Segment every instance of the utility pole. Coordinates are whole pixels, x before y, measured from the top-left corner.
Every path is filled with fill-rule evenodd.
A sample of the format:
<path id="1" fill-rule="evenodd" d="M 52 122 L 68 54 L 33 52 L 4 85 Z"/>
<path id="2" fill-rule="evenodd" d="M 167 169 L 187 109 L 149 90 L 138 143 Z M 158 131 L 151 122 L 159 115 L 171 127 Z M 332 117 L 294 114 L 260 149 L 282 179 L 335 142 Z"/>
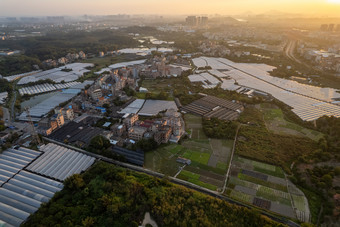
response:
<path id="1" fill-rule="evenodd" d="M 41 141 L 38 134 L 35 129 L 30 113 L 28 106 L 27 108 L 26 106 L 25 110 L 27 114 L 27 115 L 31 128 L 33 140 L 35 140 L 38 146 L 39 145 L 41 144 Z"/>

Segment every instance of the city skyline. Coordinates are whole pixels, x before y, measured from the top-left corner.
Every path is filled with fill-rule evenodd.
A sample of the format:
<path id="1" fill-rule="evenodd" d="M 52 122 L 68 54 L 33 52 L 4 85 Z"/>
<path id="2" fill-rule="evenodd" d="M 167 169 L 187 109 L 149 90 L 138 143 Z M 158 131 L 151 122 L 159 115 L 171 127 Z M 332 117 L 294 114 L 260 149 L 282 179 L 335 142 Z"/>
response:
<path id="1" fill-rule="evenodd" d="M 318 16 L 338 16 L 340 11 L 340 0 L 301 0 L 297 1 L 289 0 L 280 0 L 276 1 L 262 0 L 257 1 L 253 0 L 243 0 L 239 1 L 233 0 L 212 0 L 208 2 L 201 0 L 189 0 L 184 2 L 177 0 L 170 1 L 166 0 L 159 1 L 153 0 L 140 1 L 134 0 L 116 1 L 118 0 L 106 0 L 92 1 L 88 0 L 54 1 L 32 0 L 31 1 L 17 0 L 0 0 L 1 7 L 0 12 L 0 16 L 77 16 L 85 14 L 96 15 L 129 14 L 151 14 L 174 15 L 205 14 L 215 14 L 230 15 L 243 14 L 249 12 L 257 14 L 266 12 L 276 10 L 286 13 L 303 14 Z"/>

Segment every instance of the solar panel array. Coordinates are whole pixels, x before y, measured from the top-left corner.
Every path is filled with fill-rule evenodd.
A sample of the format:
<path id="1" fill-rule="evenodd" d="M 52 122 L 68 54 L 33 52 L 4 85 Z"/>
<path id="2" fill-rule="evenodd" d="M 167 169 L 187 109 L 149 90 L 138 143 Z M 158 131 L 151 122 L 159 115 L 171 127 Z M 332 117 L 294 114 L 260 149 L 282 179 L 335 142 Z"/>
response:
<path id="1" fill-rule="evenodd" d="M 43 153 L 36 151 L 21 147 L 17 149 L 9 149 L 3 152 L 0 156 L 0 222 L 1 226 L 18 226 L 28 218 L 32 214 L 38 210 L 41 204 L 49 201 L 53 196 L 55 192 L 59 191 L 63 188 L 63 184 L 45 177 L 23 170 L 23 169 Z"/>
<path id="2" fill-rule="evenodd" d="M 75 151 L 52 143 L 41 146 L 40 150 L 45 153 L 27 167 L 27 170 L 46 176 L 50 177 L 57 180 L 63 181 L 68 177 L 74 174 L 80 173 L 90 167 L 94 162 L 95 158 L 89 156 Z"/>
<path id="3" fill-rule="evenodd" d="M 191 82 L 201 82 L 203 84 L 202 87 L 207 89 L 211 88 L 215 88 L 217 85 L 221 83 L 221 81 L 217 79 L 217 78 L 213 76 L 208 73 L 200 73 L 202 74 L 189 75 L 188 77 Z"/>
<path id="4" fill-rule="evenodd" d="M 94 65 L 90 63 L 74 63 L 64 66 L 44 71 L 40 71 L 28 76 L 21 78 L 17 85 L 21 85 L 26 84 L 32 82 L 36 82 L 40 80 L 43 80 L 50 79 L 57 83 L 59 83 L 63 81 L 68 82 L 74 81 L 80 78 L 85 73 L 89 72 L 91 71 L 85 68 L 89 67 L 93 67 Z M 64 71 L 62 70 L 66 68 L 69 69 L 73 69 L 70 71 Z"/>
<path id="5" fill-rule="evenodd" d="M 328 116 L 340 117 L 340 106 L 332 103 L 336 98 L 340 98 L 340 94 L 335 89 L 318 87 L 309 85 L 301 84 L 295 81 L 278 78 L 270 76 L 268 72 L 274 68 L 264 64 L 257 64 L 235 63 L 227 59 L 221 58 L 215 58 L 201 57 L 200 60 L 193 60 L 194 63 L 199 62 L 196 66 L 203 67 L 203 63 L 212 67 L 212 69 L 222 69 L 224 64 L 225 65 L 224 69 L 228 71 L 220 72 L 225 74 L 235 80 L 239 85 L 251 88 L 271 94 L 275 98 L 283 102 L 293 108 L 292 111 L 298 115 L 302 120 L 309 121 L 315 120 L 325 115 Z"/>
<path id="6" fill-rule="evenodd" d="M 59 89 L 63 89 L 71 87 L 82 83 L 78 82 L 68 82 L 70 83 L 60 84 L 48 84 L 48 83 L 26 87 L 20 88 L 19 91 L 20 95 L 25 95 L 25 94 L 29 95 L 33 95 L 47 92 L 54 91 Z"/>
<path id="7" fill-rule="evenodd" d="M 240 104 L 230 101 L 211 96 L 207 96 L 195 101 L 188 105 L 182 108 L 184 111 L 198 115 L 208 118 L 217 118 L 221 120 L 236 120 L 238 117 L 240 112 L 243 111 L 244 107 Z"/>

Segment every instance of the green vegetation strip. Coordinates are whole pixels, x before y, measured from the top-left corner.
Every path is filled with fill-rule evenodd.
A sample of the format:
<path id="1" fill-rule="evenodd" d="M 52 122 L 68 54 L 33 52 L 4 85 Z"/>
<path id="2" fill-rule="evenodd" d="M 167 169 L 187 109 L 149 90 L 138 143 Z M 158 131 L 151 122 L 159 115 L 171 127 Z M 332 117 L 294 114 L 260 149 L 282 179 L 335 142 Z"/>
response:
<path id="1" fill-rule="evenodd" d="M 251 182 L 257 184 L 265 186 L 276 189 L 281 191 L 288 192 L 287 187 L 283 185 L 277 184 L 270 182 L 266 181 L 256 178 L 240 173 L 239 172 L 238 177 L 239 179 Z"/>
<path id="2" fill-rule="evenodd" d="M 229 183 L 231 184 L 243 186 L 249 188 L 256 190 L 258 189 L 258 185 L 247 181 L 241 180 L 235 177 L 230 177 L 229 179 Z"/>
<path id="3" fill-rule="evenodd" d="M 291 206 L 291 201 L 289 199 L 285 198 L 279 196 L 280 193 L 276 193 L 275 190 L 271 189 L 267 187 L 260 187 L 256 194 L 256 196 L 273 201 L 276 201 L 282 204 L 286 205 Z"/>
<path id="4" fill-rule="evenodd" d="M 305 203 L 304 196 L 301 196 L 292 194 L 292 196 L 293 202 L 296 208 L 301 211 L 305 211 Z"/>
<path id="5" fill-rule="evenodd" d="M 245 202 L 248 203 L 252 203 L 253 198 L 252 196 L 236 190 L 231 190 L 230 194 L 229 195 L 230 197 L 239 201 Z"/>

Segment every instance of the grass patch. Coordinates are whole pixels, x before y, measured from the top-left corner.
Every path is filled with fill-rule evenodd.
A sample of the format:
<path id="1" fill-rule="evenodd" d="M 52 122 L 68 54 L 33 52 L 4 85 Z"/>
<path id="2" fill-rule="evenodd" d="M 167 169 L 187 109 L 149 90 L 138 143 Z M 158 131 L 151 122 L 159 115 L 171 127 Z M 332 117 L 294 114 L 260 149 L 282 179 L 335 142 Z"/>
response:
<path id="1" fill-rule="evenodd" d="M 194 173 L 184 170 L 183 169 L 179 175 L 180 176 L 184 177 L 183 176 L 189 179 L 190 177 L 190 179 L 194 179 L 198 180 L 200 176 L 199 174 Z"/>
<path id="2" fill-rule="evenodd" d="M 185 158 L 192 160 L 192 161 L 197 162 L 202 164 L 207 165 L 208 162 L 210 158 L 210 155 L 212 154 L 208 153 L 196 152 L 190 151 L 186 151 L 182 156 Z"/>
<path id="3" fill-rule="evenodd" d="M 208 189 L 216 191 L 217 187 L 217 186 L 206 183 L 203 182 L 199 180 L 200 175 L 195 173 L 190 172 L 185 170 L 182 170 L 180 174 L 179 173 L 178 178 L 189 182 Z"/>
<path id="4" fill-rule="evenodd" d="M 190 166 L 194 167 L 198 167 L 200 169 L 213 172 L 214 173 L 221 175 L 225 175 L 226 173 L 226 171 L 225 170 L 213 167 L 193 161 Z"/>
<path id="5" fill-rule="evenodd" d="M 231 177 L 230 179 L 229 177 L 229 183 L 232 184 L 238 185 L 249 188 L 256 190 L 258 190 L 258 186 L 257 184 L 242 180 L 238 179 L 240 178 L 235 177 Z"/>
<path id="6" fill-rule="evenodd" d="M 263 197 L 261 198 L 267 199 L 272 201 L 276 201 L 282 204 L 286 205 L 291 206 L 291 201 L 287 198 L 279 196 L 281 195 L 285 195 L 282 193 L 278 193 L 274 190 L 270 188 L 266 187 L 259 187 L 259 189 L 256 194 L 256 196 Z"/>
<path id="7" fill-rule="evenodd" d="M 218 162 L 216 166 L 216 168 L 224 170 L 227 170 L 228 166 L 228 164 L 220 162 Z"/>
<path id="8" fill-rule="evenodd" d="M 239 172 L 238 177 L 239 179 L 261 185 L 278 190 L 286 192 L 288 192 L 287 187 L 283 185 L 277 184 L 270 182 L 266 181 L 256 178 L 240 173 Z"/>
<path id="9" fill-rule="evenodd" d="M 267 170 L 268 169 L 263 169 L 258 167 L 254 167 L 254 171 L 255 171 L 269 175 L 281 178 L 284 178 L 284 173 L 281 168 L 277 167 L 276 166 L 275 171 Z"/>
<path id="10" fill-rule="evenodd" d="M 305 203 L 304 196 L 300 196 L 292 194 L 292 196 L 293 202 L 296 208 L 301 211 L 305 211 Z"/>
<path id="11" fill-rule="evenodd" d="M 318 217 L 323 201 L 322 197 L 311 191 L 304 188 L 299 187 L 300 190 L 303 191 L 304 194 L 308 200 L 310 212 L 312 217 L 311 220 L 312 223 L 317 223 Z"/>
<path id="12" fill-rule="evenodd" d="M 234 199 L 240 201 L 248 203 L 252 203 L 253 198 L 252 196 L 236 190 L 230 190 L 230 192 L 229 196 Z"/>
<path id="13" fill-rule="evenodd" d="M 280 110 L 282 109 L 268 109 L 264 111 L 264 119 L 267 120 L 274 120 L 276 118 L 283 118 L 283 116 L 284 116 L 282 111 Z"/>

